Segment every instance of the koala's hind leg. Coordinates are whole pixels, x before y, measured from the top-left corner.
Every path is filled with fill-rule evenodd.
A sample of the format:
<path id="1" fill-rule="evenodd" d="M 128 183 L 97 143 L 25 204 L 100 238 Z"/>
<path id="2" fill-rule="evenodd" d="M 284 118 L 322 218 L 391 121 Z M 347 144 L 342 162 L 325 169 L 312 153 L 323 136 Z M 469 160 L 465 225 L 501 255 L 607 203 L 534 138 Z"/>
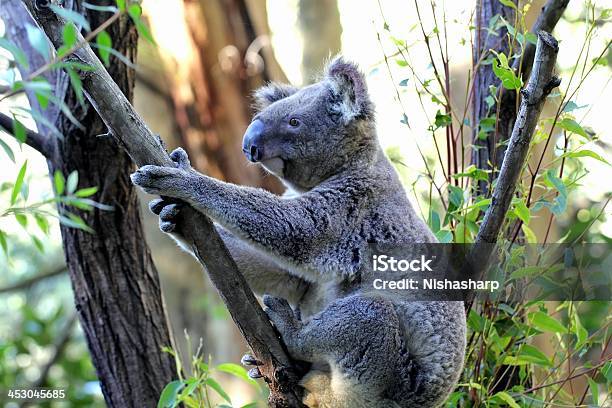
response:
<path id="1" fill-rule="evenodd" d="M 305 323 L 299 320 L 284 300 L 270 297 L 263 298 L 268 314 L 280 333 L 292 356 L 298 359 L 310 362 L 315 366 L 329 367 L 329 371 L 312 371 L 303 378 L 303 385 L 307 391 L 304 402 L 311 407 L 395 407 L 395 403 L 382 397 L 387 387 L 397 379 L 396 366 L 402 343 L 398 318 L 391 303 L 377 298 L 356 295 L 336 300 L 325 309 Z"/>

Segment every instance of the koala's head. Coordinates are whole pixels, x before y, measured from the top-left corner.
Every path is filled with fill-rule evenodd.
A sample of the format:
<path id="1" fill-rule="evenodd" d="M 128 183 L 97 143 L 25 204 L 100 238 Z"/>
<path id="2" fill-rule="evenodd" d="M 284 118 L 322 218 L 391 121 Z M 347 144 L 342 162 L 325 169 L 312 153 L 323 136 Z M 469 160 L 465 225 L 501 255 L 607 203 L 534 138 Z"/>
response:
<path id="1" fill-rule="evenodd" d="M 249 161 L 261 163 L 266 169 L 280 178 L 293 188 L 302 191 L 309 190 L 326 179 L 342 171 L 351 162 L 369 160 L 374 156 L 377 144 L 374 128 L 374 109 L 369 97 L 364 76 L 354 64 L 337 57 L 327 65 L 322 80 L 312 85 L 299 89 L 292 86 L 272 83 L 258 90 L 255 94 L 257 112 L 245 133 L 243 141 L 243 151 Z"/>

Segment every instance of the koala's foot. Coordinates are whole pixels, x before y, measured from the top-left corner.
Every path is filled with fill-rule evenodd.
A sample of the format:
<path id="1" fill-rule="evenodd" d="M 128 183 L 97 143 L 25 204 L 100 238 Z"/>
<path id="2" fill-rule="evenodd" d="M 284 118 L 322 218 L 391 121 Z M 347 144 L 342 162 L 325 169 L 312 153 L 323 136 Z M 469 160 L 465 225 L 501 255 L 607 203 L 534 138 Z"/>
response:
<path id="1" fill-rule="evenodd" d="M 258 360 L 253 356 L 249 354 L 245 354 L 241 359 L 241 363 L 246 366 L 256 366 L 249 369 L 247 374 L 250 378 L 255 379 L 262 378 L 263 376 L 260 371 L 258 367 L 262 362 Z"/>
<path id="2" fill-rule="evenodd" d="M 147 193 L 152 194 L 168 196 L 182 199 L 186 199 L 186 194 L 191 188 L 192 183 L 191 178 L 195 173 L 192 169 L 186 153 L 181 147 L 173 151 L 170 155 L 170 157 L 177 167 L 171 167 L 148 165 L 142 166 L 131 175 L 131 179 L 134 184 L 140 187 Z"/>
<path id="3" fill-rule="evenodd" d="M 294 311 L 286 300 L 282 298 L 275 297 L 268 295 L 264 295 L 263 302 L 265 306 L 265 311 L 281 336 L 285 344 L 294 358 L 303 358 L 300 348 L 299 339 L 299 334 L 303 327 L 303 323 L 300 319 L 299 313 Z"/>

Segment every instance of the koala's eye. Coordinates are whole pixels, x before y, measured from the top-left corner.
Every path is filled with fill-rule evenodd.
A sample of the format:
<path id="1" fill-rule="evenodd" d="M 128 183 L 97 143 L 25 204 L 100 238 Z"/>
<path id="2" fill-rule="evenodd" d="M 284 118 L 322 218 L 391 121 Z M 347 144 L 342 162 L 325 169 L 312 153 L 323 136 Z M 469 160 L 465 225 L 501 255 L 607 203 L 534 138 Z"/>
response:
<path id="1" fill-rule="evenodd" d="M 300 122 L 299 120 L 295 118 L 291 118 L 289 121 L 290 126 L 295 127 L 299 126 Z"/>

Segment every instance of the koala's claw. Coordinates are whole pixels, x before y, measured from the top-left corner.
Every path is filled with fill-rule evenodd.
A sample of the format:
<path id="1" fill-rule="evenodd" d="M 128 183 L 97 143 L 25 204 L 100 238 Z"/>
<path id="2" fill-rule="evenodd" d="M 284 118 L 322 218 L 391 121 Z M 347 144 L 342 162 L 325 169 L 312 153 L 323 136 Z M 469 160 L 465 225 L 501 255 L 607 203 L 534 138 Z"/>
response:
<path id="1" fill-rule="evenodd" d="M 301 326 L 301 322 L 298 318 L 298 316 L 293 310 L 286 299 L 271 296 L 269 295 L 264 295 L 263 302 L 266 307 L 264 310 L 274 325 L 283 337 L 284 338 L 290 334 L 290 332 L 294 332 Z"/>
<path id="2" fill-rule="evenodd" d="M 158 215 L 159 215 L 165 206 L 168 205 L 168 201 L 162 198 L 157 198 L 159 199 L 154 199 L 149 202 L 149 209 L 153 214 Z"/>
<path id="3" fill-rule="evenodd" d="M 178 217 L 185 204 L 185 203 L 179 200 L 166 197 L 152 200 L 149 204 L 149 208 L 151 212 L 159 216 L 159 227 L 162 232 L 169 233 L 176 232 Z"/>
<path id="4" fill-rule="evenodd" d="M 247 374 L 251 379 L 255 379 L 262 378 L 263 376 L 260 371 L 258 367 L 255 367 L 248 370 Z"/>
<path id="5" fill-rule="evenodd" d="M 249 354 L 245 354 L 241 359 L 241 363 L 246 366 L 258 366 L 262 364 L 262 362 L 258 360 L 253 356 Z"/>
<path id="6" fill-rule="evenodd" d="M 191 167 L 190 161 L 186 152 L 183 148 L 179 147 L 180 148 L 174 149 L 170 155 L 171 160 L 175 162 L 179 168 L 186 169 L 192 168 Z"/>

